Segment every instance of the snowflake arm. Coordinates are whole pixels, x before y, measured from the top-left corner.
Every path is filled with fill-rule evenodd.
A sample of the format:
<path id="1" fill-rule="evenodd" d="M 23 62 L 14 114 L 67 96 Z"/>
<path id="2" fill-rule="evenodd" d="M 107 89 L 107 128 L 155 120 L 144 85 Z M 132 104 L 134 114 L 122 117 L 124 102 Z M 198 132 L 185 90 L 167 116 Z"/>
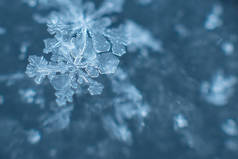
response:
<path id="1" fill-rule="evenodd" d="M 127 37 L 125 33 L 125 27 L 121 26 L 117 28 L 111 28 L 112 21 L 108 18 L 108 14 L 115 12 L 119 12 L 122 6 L 122 0 L 110 1 L 112 0 L 105 0 L 101 7 L 96 10 L 94 4 L 90 2 L 83 4 L 82 1 L 69 1 L 68 3 L 64 3 L 65 7 L 63 7 L 57 12 L 53 12 L 49 17 L 47 24 L 49 33 L 55 37 L 44 40 L 45 46 L 44 53 L 51 56 L 48 62 L 44 57 L 30 56 L 29 59 L 29 63 L 26 70 L 26 73 L 29 77 L 34 78 L 36 83 L 40 84 L 44 78 L 48 78 L 51 84 L 56 91 L 55 96 L 56 94 L 58 105 L 64 105 L 68 102 L 72 102 L 72 98 L 75 93 L 84 86 L 86 85 L 90 94 L 95 95 L 101 94 L 103 88 L 102 84 L 94 80 L 100 74 L 111 74 L 115 72 L 119 63 L 118 56 L 121 56 L 126 53 Z M 114 11 L 112 7 L 118 5 Z"/>

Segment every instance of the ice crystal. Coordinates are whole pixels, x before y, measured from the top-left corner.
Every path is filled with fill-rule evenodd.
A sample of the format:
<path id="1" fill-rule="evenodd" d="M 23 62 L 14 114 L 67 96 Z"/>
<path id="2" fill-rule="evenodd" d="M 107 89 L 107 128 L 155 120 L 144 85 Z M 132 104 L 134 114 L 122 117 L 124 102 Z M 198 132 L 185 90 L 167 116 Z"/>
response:
<path id="1" fill-rule="evenodd" d="M 139 132 L 143 130 L 145 123 L 144 125 L 144 120 L 148 115 L 150 111 L 149 106 L 144 100 L 140 91 L 129 81 L 129 77 L 128 76 L 123 70 L 119 68 L 114 75 L 111 76 L 110 79 L 112 83 L 112 90 L 115 97 L 111 99 L 109 103 L 113 105 L 114 109 L 115 116 L 107 115 L 103 118 L 103 122 L 105 130 L 108 131 L 112 138 L 128 144 L 132 144 L 133 140 L 132 132 L 128 123 L 128 121 L 132 120 L 137 122 L 137 126 L 136 128 Z M 106 104 L 104 100 L 104 105 Z"/>
<path id="2" fill-rule="evenodd" d="M 238 127 L 235 121 L 231 119 L 227 119 L 222 125 L 222 129 L 227 135 L 234 136 L 238 135 Z"/>
<path id="3" fill-rule="evenodd" d="M 206 81 L 202 83 L 201 87 L 201 91 L 202 95 L 208 102 L 217 106 L 221 106 L 225 105 L 229 102 L 229 98 L 233 95 L 234 91 L 234 86 L 236 83 L 236 78 L 232 76 L 228 77 L 225 77 L 223 73 L 224 72 L 218 71 L 214 77 L 212 83 L 210 83 Z"/>
<path id="4" fill-rule="evenodd" d="M 233 54 L 235 49 L 234 45 L 230 42 L 224 42 L 221 46 L 222 50 L 226 56 L 227 54 L 228 56 Z"/>
<path id="5" fill-rule="evenodd" d="M 85 3 L 79 0 L 77 1 L 65 1 L 61 3 L 65 5 L 57 12 L 53 12 L 49 17 L 47 24 L 49 33 L 55 37 L 44 40 L 45 46 L 44 53 L 52 55 L 49 62 L 44 57 L 32 56 L 29 57 L 29 63 L 26 70 L 26 74 L 30 77 L 34 79 L 37 84 L 39 84 L 47 77 L 56 91 L 57 101 L 58 105 L 64 105 L 68 102 L 72 102 L 72 97 L 79 88 L 84 85 L 88 85 L 88 90 L 91 95 L 97 95 L 102 93 L 103 85 L 93 79 L 99 76 L 99 74 L 111 74 L 115 72 L 119 62 L 118 56 L 121 56 L 126 53 L 127 38 L 125 29 L 122 25 L 116 28 L 111 28 L 112 20 L 107 16 L 112 13 L 120 12 L 122 8 L 123 0 L 118 0 L 114 1 L 110 0 L 105 0 L 98 9 L 95 9 L 95 5 L 91 2 Z"/>
<path id="6" fill-rule="evenodd" d="M 223 24 L 221 17 L 222 13 L 223 13 L 223 9 L 221 5 L 218 4 L 214 5 L 214 6 L 211 12 L 208 16 L 206 20 L 204 25 L 205 29 L 209 30 L 213 30 L 219 27 Z"/>
<path id="7" fill-rule="evenodd" d="M 34 101 L 34 99 L 36 95 L 36 91 L 32 89 L 27 89 L 25 90 L 21 89 L 20 88 L 19 93 L 23 101 L 25 101 L 27 103 L 33 103 Z"/>
<path id="8" fill-rule="evenodd" d="M 188 37 L 190 34 L 190 32 L 186 26 L 182 24 L 179 23 L 175 25 L 174 28 L 174 29 L 179 36 L 183 38 Z"/>
<path id="9" fill-rule="evenodd" d="M 187 127 L 188 126 L 188 122 L 186 118 L 181 114 L 179 114 L 175 116 L 174 119 L 174 129 L 176 130 Z"/>
<path id="10" fill-rule="evenodd" d="M 113 118 L 109 116 L 106 116 L 103 120 L 104 126 L 107 131 L 110 132 L 111 137 L 120 141 L 121 141 L 131 144 L 132 140 L 132 134 L 130 130 L 128 129 L 127 125 L 119 123 L 116 123 L 115 120 L 111 119 Z"/>
<path id="11" fill-rule="evenodd" d="M 71 105 L 66 105 L 68 106 L 59 107 L 55 107 L 54 111 L 53 109 L 53 114 L 49 114 L 42 116 L 41 121 L 42 119 L 42 124 L 44 131 L 46 131 L 48 133 L 52 133 L 50 132 L 62 130 L 66 128 L 67 128 L 70 123 L 70 119 L 72 110 L 73 110 L 73 106 Z"/>
<path id="12" fill-rule="evenodd" d="M 9 86 L 13 85 L 17 82 L 23 80 L 25 78 L 25 74 L 20 72 L 15 72 L 17 73 L 6 74 L 0 75 L 0 83 L 6 83 L 7 86 Z"/>
<path id="13" fill-rule="evenodd" d="M 122 69 L 118 69 L 116 73 L 111 77 L 112 85 L 112 91 L 116 94 L 116 98 L 113 101 L 116 111 L 116 117 L 119 122 L 123 123 L 124 121 L 125 120 L 130 119 L 134 117 L 137 117 L 140 122 L 141 120 L 141 124 L 143 125 L 143 121 L 147 116 L 150 110 L 149 111 L 149 106 L 144 101 L 140 91 L 130 82 L 127 75 Z"/>
<path id="14" fill-rule="evenodd" d="M 27 139 L 29 143 L 33 144 L 37 144 L 41 139 L 41 135 L 39 131 L 37 130 L 31 129 L 33 130 L 29 130 L 27 133 Z"/>
<path id="15" fill-rule="evenodd" d="M 126 23 L 126 29 L 128 37 L 128 48 L 130 51 L 134 51 L 138 49 L 142 51 L 147 51 L 145 50 L 149 49 L 155 52 L 158 52 L 163 50 L 162 45 L 162 43 L 158 40 L 154 38 L 150 31 L 147 30 L 141 26 L 134 22 L 130 20 L 129 19 Z"/>

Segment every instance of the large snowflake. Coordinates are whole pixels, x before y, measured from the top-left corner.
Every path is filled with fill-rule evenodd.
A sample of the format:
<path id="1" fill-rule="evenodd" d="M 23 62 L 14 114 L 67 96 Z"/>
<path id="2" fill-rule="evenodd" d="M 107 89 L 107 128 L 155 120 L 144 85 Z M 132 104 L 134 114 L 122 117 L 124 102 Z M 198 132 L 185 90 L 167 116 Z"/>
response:
<path id="1" fill-rule="evenodd" d="M 127 38 L 125 28 L 123 25 L 116 28 L 112 28 L 112 20 L 107 16 L 116 12 L 120 12 L 122 7 L 123 1 L 121 0 L 105 0 L 98 9 L 95 9 L 95 5 L 91 2 L 83 3 L 79 0 L 75 1 L 63 1 L 60 11 L 51 14 L 47 23 L 49 33 L 55 36 L 53 38 L 44 40 L 45 46 L 44 53 L 52 55 L 48 62 L 44 57 L 30 56 L 26 72 L 28 76 L 34 78 L 36 83 L 40 84 L 45 77 L 47 77 L 56 91 L 57 100 L 56 100 L 59 105 L 65 105 L 67 101 L 72 103 L 72 97 L 74 94 L 79 92 L 82 86 L 87 85 L 91 95 L 96 95 L 101 93 L 103 89 L 103 85 L 93 79 L 102 74 L 110 74 L 115 72 L 119 62 L 118 56 L 120 56 L 126 53 Z"/>

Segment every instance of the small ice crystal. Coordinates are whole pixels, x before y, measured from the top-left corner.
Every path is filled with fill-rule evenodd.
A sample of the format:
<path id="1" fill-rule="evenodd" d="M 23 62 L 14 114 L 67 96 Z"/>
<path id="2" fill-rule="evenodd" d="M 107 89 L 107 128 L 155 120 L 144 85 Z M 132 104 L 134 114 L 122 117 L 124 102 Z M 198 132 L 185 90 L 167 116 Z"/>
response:
<path id="1" fill-rule="evenodd" d="M 233 88 L 236 82 L 236 78 L 232 76 L 230 77 L 224 77 L 223 73 L 222 72 L 218 72 L 213 78 L 212 82 L 211 83 L 206 81 L 207 82 L 203 82 L 201 86 L 201 92 L 203 97 L 210 103 L 218 106 L 222 106 L 228 103 L 229 98 L 230 98 L 234 91 L 234 88 Z"/>
<path id="2" fill-rule="evenodd" d="M 176 130 L 182 128 L 184 128 L 188 126 L 188 122 L 185 117 L 181 114 L 179 114 L 175 116 L 174 119 L 174 129 Z"/>
<path id="3" fill-rule="evenodd" d="M 19 93 L 21 97 L 24 102 L 29 103 L 29 104 L 34 102 L 34 99 L 36 95 L 36 91 L 32 89 L 27 89 L 25 90 L 21 89 L 20 91 L 19 89 Z"/>
<path id="4" fill-rule="evenodd" d="M 212 30 L 216 29 L 216 28 L 221 26 L 223 22 L 222 21 L 221 17 L 220 16 L 222 15 L 223 11 L 223 9 L 221 5 L 217 4 L 213 7 L 213 8 L 211 12 L 208 16 L 205 22 L 204 27 L 208 30 Z"/>
<path id="5" fill-rule="evenodd" d="M 41 137 L 41 135 L 39 131 L 35 130 L 29 130 L 31 131 L 27 132 L 27 139 L 29 143 L 34 144 L 38 143 L 40 141 Z"/>
<path id="6" fill-rule="evenodd" d="M 234 136 L 238 135 L 238 127 L 235 121 L 231 119 L 229 119 L 225 121 L 222 125 L 222 129 L 227 135 Z"/>
<path id="7" fill-rule="evenodd" d="M 221 47 L 222 47 L 222 49 L 226 56 L 227 55 L 232 55 L 234 51 L 234 45 L 233 44 L 229 42 L 224 42 L 226 43 L 223 43 Z"/>

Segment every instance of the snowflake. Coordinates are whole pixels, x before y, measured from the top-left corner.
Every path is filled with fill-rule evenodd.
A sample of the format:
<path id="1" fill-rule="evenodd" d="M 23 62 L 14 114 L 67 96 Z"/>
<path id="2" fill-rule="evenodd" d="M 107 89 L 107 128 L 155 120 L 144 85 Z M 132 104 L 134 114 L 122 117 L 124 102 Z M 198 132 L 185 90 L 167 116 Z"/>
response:
<path id="1" fill-rule="evenodd" d="M 119 63 L 118 56 L 121 56 L 126 53 L 127 38 L 125 29 L 122 25 L 117 28 L 112 28 L 112 21 L 107 15 L 117 12 L 120 12 L 122 8 L 123 0 L 105 0 L 100 7 L 96 10 L 94 4 L 90 2 L 86 3 L 82 3 L 82 1 L 78 0 L 76 1 L 66 1 L 62 2 L 63 5 L 58 12 L 53 12 L 49 17 L 47 24 L 49 33 L 55 36 L 52 38 L 44 40 L 45 48 L 43 51 L 46 54 L 51 54 L 50 62 L 43 57 L 33 56 L 29 56 L 29 63 L 26 69 L 26 73 L 29 77 L 33 78 L 38 85 L 47 77 L 56 91 L 57 100 L 58 105 L 64 105 L 68 102 L 72 102 L 72 97 L 81 86 L 87 85 L 89 93 L 92 95 L 100 95 L 103 89 L 103 85 L 93 79 L 99 76 L 99 74 L 111 74 L 115 72 Z"/>

